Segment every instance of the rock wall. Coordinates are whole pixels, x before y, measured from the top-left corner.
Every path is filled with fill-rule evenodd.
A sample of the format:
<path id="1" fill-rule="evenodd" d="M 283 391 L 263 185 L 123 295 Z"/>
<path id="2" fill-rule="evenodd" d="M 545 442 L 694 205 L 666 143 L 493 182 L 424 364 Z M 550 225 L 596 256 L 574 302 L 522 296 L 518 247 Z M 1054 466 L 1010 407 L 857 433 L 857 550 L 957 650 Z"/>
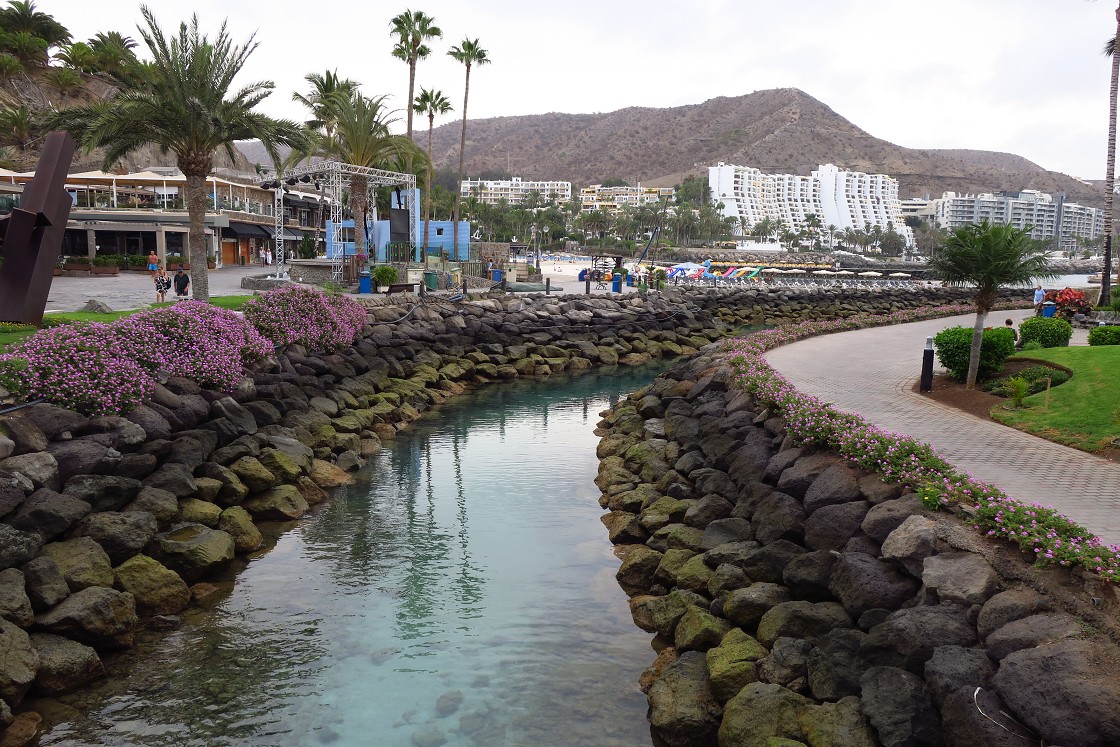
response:
<path id="1" fill-rule="evenodd" d="M 617 574 L 638 627 L 655 634 L 656 660 L 640 681 L 650 703 L 649 717 L 657 737 L 672 747 L 717 745 L 721 747 L 929 745 L 955 746 L 1045 744 L 1088 747 L 1120 744 L 1120 687 L 1116 682 L 1120 633 L 1116 589 L 1070 573 L 1033 569 L 1011 545 L 985 540 L 954 516 L 926 511 L 917 495 L 853 468 L 842 457 L 795 447 L 785 435 L 785 422 L 733 387 L 733 371 L 716 345 L 622 401 L 600 422 L 599 475 L 605 526 L 622 562 Z"/>
<path id="2" fill-rule="evenodd" d="M 614 364 L 636 365 L 660 358 L 689 357 L 742 322 L 771 322 L 846 311 L 845 304 L 886 313 L 900 306 L 959 301 L 959 293 L 940 291 L 872 294 L 862 301 L 827 294 L 671 291 L 647 296 L 483 297 L 456 304 L 435 299 L 421 305 L 395 297 L 370 301 L 368 324 L 353 347 L 317 354 L 294 345 L 248 374 L 234 392 L 205 391 L 189 380 L 172 379 L 159 386 L 151 401 L 123 417 L 92 418 L 50 405 L 35 405 L 0 417 L 0 727 L 26 731 L 27 720 L 13 722 L 12 710 L 29 694 L 51 696 L 78 688 L 103 674 L 102 654 L 130 646 L 139 626 L 174 627 L 179 612 L 215 589 L 203 580 L 262 542 L 258 522 L 294 520 L 322 501 L 389 438 L 435 404 L 476 384 Z"/>

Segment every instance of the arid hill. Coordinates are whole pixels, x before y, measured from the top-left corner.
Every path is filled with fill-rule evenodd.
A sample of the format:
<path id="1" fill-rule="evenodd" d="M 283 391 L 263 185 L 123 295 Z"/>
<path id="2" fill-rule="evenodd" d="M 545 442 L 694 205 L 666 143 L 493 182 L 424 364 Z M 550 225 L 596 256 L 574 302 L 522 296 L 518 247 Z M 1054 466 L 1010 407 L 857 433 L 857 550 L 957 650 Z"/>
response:
<path id="1" fill-rule="evenodd" d="M 1033 189 L 1049 192 L 1065 192 L 1072 200 L 1097 206 L 1104 198 L 1100 191 L 1063 174 L 1051 172 L 1017 155 L 985 151 L 908 149 L 877 138 L 837 114 L 826 105 L 798 89 L 774 89 L 737 97 L 719 97 L 700 104 L 663 109 L 634 107 L 603 114 L 548 114 L 472 120 L 467 124 L 467 175 L 486 169 L 506 169 L 525 178 L 571 180 L 577 187 L 615 177 L 651 185 L 673 185 L 689 174 L 706 174 L 706 167 L 720 161 L 758 167 L 765 172 L 807 174 L 822 162 L 856 170 L 889 174 L 899 179 L 903 197 L 937 195 L 945 191 L 968 192 Z M 457 167 L 460 122 L 452 122 L 435 129 L 433 154 L 437 166 Z"/>

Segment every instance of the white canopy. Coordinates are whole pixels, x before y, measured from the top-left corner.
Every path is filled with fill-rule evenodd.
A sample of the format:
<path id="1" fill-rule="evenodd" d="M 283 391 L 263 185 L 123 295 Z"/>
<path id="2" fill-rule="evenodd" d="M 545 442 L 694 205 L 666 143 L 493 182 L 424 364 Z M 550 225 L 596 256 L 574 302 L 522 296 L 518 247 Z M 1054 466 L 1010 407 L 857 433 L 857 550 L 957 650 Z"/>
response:
<path id="1" fill-rule="evenodd" d="M 821 269 L 823 270 L 818 270 L 813 272 L 812 274 L 817 275 L 834 275 L 837 274 L 831 271 Z"/>
<path id="2" fill-rule="evenodd" d="M 691 262 L 684 262 L 673 266 L 672 265 L 671 269 L 675 269 L 692 270 L 701 269 L 705 266 Z"/>
<path id="3" fill-rule="evenodd" d="M 901 278 L 910 277 L 910 273 L 900 272 L 889 273 L 888 277 L 896 277 Z"/>
<path id="4" fill-rule="evenodd" d="M 785 271 L 778 268 L 765 268 L 760 272 L 780 274 L 784 274 Z"/>
<path id="5" fill-rule="evenodd" d="M 850 276 L 855 274 L 854 272 L 846 270 L 841 270 L 834 273 L 837 275 Z"/>
<path id="6" fill-rule="evenodd" d="M 883 274 L 875 271 L 866 271 L 864 272 L 858 273 L 859 276 L 864 277 L 881 277 Z"/>
<path id="7" fill-rule="evenodd" d="M 785 271 L 786 274 L 803 274 L 807 272 L 803 269 L 797 268 L 793 268 Z"/>

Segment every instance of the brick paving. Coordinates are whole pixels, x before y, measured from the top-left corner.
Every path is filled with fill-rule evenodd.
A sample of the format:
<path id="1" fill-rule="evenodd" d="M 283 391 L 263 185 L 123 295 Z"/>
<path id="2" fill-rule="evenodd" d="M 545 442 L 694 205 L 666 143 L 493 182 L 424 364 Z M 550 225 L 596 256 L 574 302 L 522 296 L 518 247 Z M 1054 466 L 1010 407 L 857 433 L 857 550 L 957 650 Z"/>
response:
<path id="1" fill-rule="evenodd" d="M 1101 536 L 1108 544 L 1120 544 L 1120 465 L 938 404 L 911 390 L 919 375 L 925 338 L 956 324 L 972 326 L 973 315 L 820 336 L 785 346 L 767 353 L 767 361 L 801 391 L 833 404 L 843 411 L 852 412 L 889 431 L 906 434 L 927 443 L 957 467 L 1019 499 L 1053 507 Z M 1009 315 L 1018 320 L 1030 312 L 997 312 L 989 317 L 996 325 Z M 1076 330 L 1073 344 L 1085 344 L 1088 332 Z"/>
<path id="2" fill-rule="evenodd" d="M 91 275 L 75 277 L 53 277 L 46 307 L 47 311 L 78 311 L 91 299 L 106 302 L 114 311 L 146 307 L 156 301 L 154 285 L 150 273 L 130 272 L 121 272 L 119 276 Z M 255 267 L 229 267 L 208 271 L 210 295 L 252 295 L 252 291 L 244 290 L 240 287 L 241 278 L 250 275 L 265 274 L 269 268 Z M 173 300 L 173 291 L 168 293 L 168 300 Z"/>

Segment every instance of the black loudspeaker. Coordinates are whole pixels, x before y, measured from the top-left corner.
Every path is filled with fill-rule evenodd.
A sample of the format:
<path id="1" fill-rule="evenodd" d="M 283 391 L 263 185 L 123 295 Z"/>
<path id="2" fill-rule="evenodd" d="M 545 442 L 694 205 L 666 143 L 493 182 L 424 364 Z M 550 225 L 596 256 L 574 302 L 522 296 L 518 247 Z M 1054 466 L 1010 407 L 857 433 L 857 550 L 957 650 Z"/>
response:
<path id="1" fill-rule="evenodd" d="M 392 208 L 389 211 L 390 235 L 390 242 L 395 243 L 406 243 L 411 241 L 410 220 L 410 214 L 408 209 Z"/>

